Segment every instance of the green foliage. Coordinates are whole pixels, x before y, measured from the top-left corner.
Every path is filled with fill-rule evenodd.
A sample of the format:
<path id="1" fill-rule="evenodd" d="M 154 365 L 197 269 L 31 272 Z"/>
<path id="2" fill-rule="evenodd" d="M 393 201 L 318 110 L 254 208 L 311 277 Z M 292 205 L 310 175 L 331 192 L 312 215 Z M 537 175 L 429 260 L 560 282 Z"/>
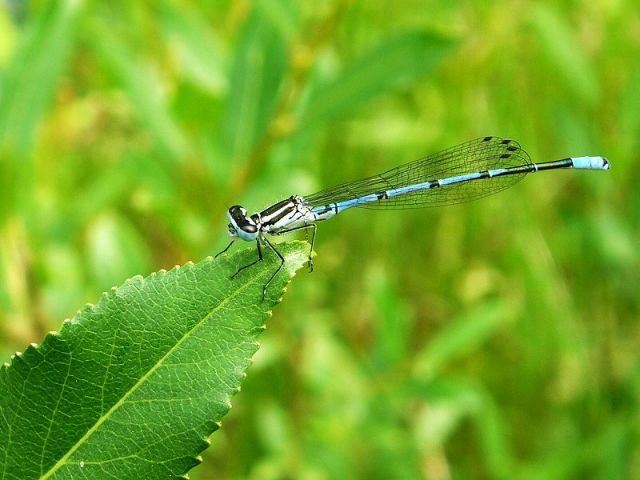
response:
<path id="1" fill-rule="evenodd" d="M 343 70 L 340 74 L 325 85 L 318 86 L 312 93 L 300 123 L 307 128 L 317 127 L 317 123 L 346 116 L 368 101 L 389 91 L 412 85 L 433 71 L 453 46 L 453 42 L 444 36 L 419 30 L 405 32 L 383 40 L 380 44 Z"/>
<path id="2" fill-rule="evenodd" d="M 5 359 L 30 342 L 38 342 L 79 306 L 126 278 L 204 257 L 223 249 L 226 239 L 225 209 L 239 203 L 252 212 L 293 194 L 305 194 L 378 172 L 469 139 L 491 134 L 517 139 L 535 160 L 546 161 L 573 155 L 607 155 L 613 167 L 607 174 L 563 170 L 533 175 L 507 191 L 475 203 L 446 208 L 396 212 L 350 211 L 318 226 L 315 273 L 301 275 L 277 311 L 234 406 L 190 477 L 199 480 L 214 478 L 445 478 L 608 479 L 638 477 L 639 418 L 640 210 L 638 155 L 640 148 L 640 11 L 637 1 L 516 2 L 512 0 L 449 2 L 330 1 L 294 2 L 283 0 L 112 2 L 69 0 L 57 2 L 0 2 L 0 353 Z"/>
<path id="3" fill-rule="evenodd" d="M 233 280 L 229 277 L 241 266 L 253 260 L 255 252 L 248 249 L 230 257 L 226 256 L 155 273 L 146 278 L 136 277 L 105 294 L 97 304 L 89 305 L 64 324 L 60 332 L 49 333 L 40 346 L 33 344 L 0 369 L 0 410 L 2 414 L 0 437 L 1 478 L 120 478 L 171 478 L 183 475 L 200 461 L 197 455 L 209 445 L 208 439 L 230 407 L 230 399 L 240 388 L 239 384 L 258 346 L 256 339 L 285 285 L 306 260 L 308 245 L 297 242 L 280 246 L 288 263 L 270 287 L 266 301 L 261 302 L 262 286 L 272 274 L 276 262 L 262 261 Z"/>

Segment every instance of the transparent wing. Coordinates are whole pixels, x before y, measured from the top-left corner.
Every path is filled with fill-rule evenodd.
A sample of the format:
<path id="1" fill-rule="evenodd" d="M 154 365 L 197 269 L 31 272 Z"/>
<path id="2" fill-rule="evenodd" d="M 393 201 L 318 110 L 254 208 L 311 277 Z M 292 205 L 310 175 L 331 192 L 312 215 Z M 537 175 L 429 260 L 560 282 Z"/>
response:
<path id="1" fill-rule="evenodd" d="M 531 159 L 516 141 L 493 136 L 481 138 L 464 143 L 376 175 L 359 180 L 342 184 L 303 198 L 309 207 L 322 206 L 374 193 L 434 180 L 493 169 L 504 168 L 531 164 Z M 423 190 L 362 205 L 358 207 L 373 209 L 402 209 L 441 206 L 471 201 L 504 190 L 521 180 L 527 173 L 522 173 L 441 186 L 437 188 Z"/>

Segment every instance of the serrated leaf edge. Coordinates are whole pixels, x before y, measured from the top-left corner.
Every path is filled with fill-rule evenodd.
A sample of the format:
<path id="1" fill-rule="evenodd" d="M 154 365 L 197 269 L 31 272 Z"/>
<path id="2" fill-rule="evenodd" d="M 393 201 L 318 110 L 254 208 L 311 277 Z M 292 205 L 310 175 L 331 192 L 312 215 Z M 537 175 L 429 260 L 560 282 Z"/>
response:
<path id="1" fill-rule="evenodd" d="M 240 285 L 233 294 L 227 296 L 213 309 L 193 327 L 146 372 L 107 412 L 98 419 L 95 423 L 69 450 L 65 455 L 61 458 L 46 472 L 41 476 L 41 480 L 49 478 L 76 452 L 80 445 L 96 431 L 126 400 L 174 351 L 180 345 L 213 314 L 220 309 L 244 290 L 252 286 L 260 275 L 255 275 Z M 153 272 L 146 277 L 136 275 L 124 281 L 122 285 L 113 287 L 109 290 L 102 293 L 100 301 L 112 298 L 116 295 L 117 291 L 136 282 L 144 282 L 153 277 L 166 275 L 183 269 L 189 269 L 196 266 L 191 260 L 182 265 L 176 265 L 169 271 L 163 269 Z M 68 329 L 73 328 L 77 325 L 77 317 L 84 312 L 92 312 L 95 308 L 95 304 L 87 303 L 74 317 L 65 319 L 59 331 L 49 331 L 40 344 L 32 343 L 25 349 L 38 351 L 40 346 L 45 345 L 49 338 L 57 337 L 62 334 Z M 286 291 L 293 278 L 297 275 L 297 269 L 287 268 L 287 264 L 285 264 L 290 277 L 280 290 L 280 295 L 274 298 L 272 308 L 281 302 Z M 231 400 L 240 390 L 240 383 L 236 388 L 232 388 L 224 400 L 225 408 L 221 417 L 226 415 L 232 407 Z M 10 362 L 5 362 L 0 368 L 0 375 L 5 373 L 16 361 L 22 360 L 23 353 L 18 351 L 10 357 Z M 209 439 L 205 437 L 203 448 L 192 457 L 198 464 L 202 462 L 200 455 L 212 444 Z M 251 354 L 247 366 L 242 369 L 246 376 L 246 370 L 252 362 L 252 358 L 260 347 L 259 342 L 255 342 L 255 348 Z M 213 424 L 217 427 L 211 431 L 210 435 L 222 427 L 222 423 L 217 421 Z M 215 259 L 209 255 L 202 262 L 214 263 Z M 267 319 L 272 316 L 272 309 L 264 311 Z M 266 328 L 266 323 L 258 327 L 263 332 Z M 303 244 L 307 242 L 294 241 L 290 244 Z M 242 251 L 229 256 L 240 256 Z M 182 478 L 188 478 L 188 469 Z"/>

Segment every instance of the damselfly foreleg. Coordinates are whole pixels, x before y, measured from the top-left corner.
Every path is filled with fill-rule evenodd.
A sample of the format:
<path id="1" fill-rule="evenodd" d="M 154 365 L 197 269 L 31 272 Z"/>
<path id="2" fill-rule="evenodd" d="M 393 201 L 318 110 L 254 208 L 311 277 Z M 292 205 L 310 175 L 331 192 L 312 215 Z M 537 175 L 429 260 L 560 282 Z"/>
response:
<path id="1" fill-rule="evenodd" d="M 214 256 L 214 259 L 218 258 L 221 255 L 228 251 L 230 247 L 234 244 L 235 240 L 232 240 L 225 248 Z"/>
<path id="2" fill-rule="evenodd" d="M 263 260 L 263 255 L 260 243 L 260 239 L 257 239 L 256 242 L 258 257 L 258 259 L 244 266 L 239 268 L 231 277 L 231 279 L 235 278 L 240 272 L 254 265 Z"/>

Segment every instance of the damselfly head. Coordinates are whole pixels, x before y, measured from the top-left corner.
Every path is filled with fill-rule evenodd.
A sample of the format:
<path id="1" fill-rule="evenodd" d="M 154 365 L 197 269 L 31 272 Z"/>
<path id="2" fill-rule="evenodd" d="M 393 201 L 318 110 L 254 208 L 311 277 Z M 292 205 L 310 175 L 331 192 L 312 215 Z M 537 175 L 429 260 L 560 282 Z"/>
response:
<path id="1" fill-rule="evenodd" d="M 251 241 L 256 239 L 258 235 L 259 227 L 253 218 L 247 216 L 247 210 L 237 204 L 228 209 L 227 214 L 230 223 L 228 225 L 229 235 L 232 237 L 238 237 L 246 241 Z"/>

